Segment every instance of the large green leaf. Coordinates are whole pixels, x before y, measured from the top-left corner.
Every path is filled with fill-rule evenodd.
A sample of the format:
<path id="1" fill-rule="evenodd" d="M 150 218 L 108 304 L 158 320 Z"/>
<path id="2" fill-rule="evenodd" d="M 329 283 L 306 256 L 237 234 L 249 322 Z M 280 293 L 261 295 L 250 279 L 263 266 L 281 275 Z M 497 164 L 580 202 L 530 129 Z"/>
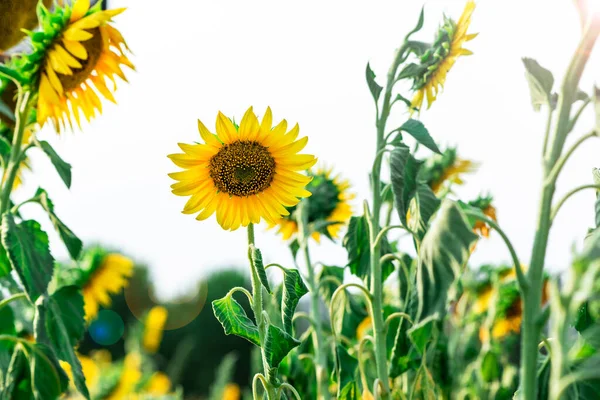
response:
<path id="1" fill-rule="evenodd" d="M 46 233 L 42 231 L 38 222 L 30 220 L 17 224 L 12 214 L 6 213 L 2 220 L 2 243 L 7 251 L 10 262 L 17 273 L 23 285 L 30 300 L 34 302 L 46 291 L 53 274 L 54 266 L 54 260 L 49 249 L 48 237 Z"/>
<path id="2" fill-rule="evenodd" d="M 38 305 L 37 313 L 38 323 L 36 327 L 36 339 L 40 342 L 46 342 L 56 353 L 58 358 L 71 365 L 75 385 L 80 393 L 86 398 L 90 398 L 80 362 L 76 355 L 75 350 L 85 331 L 84 308 L 84 300 L 79 288 L 75 286 L 64 286 L 47 298 L 44 304 Z M 42 325 L 41 320 L 46 332 L 40 332 Z"/>
<path id="3" fill-rule="evenodd" d="M 253 263 L 257 271 L 262 286 L 266 289 L 268 293 L 271 293 L 271 289 L 269 284 L 268 279 L 264 265 L 262 255 L 259 249 L 253 246 L 251 247 L 250 253 Z"/>
<path id="4" fill-rule="evenodd" d="M 255 345 L 260 346 L 260 338 L 258 329 L 254 322 L 248 318 L 244 309 L 230 294 L 221 299 L 215 300 L 212 302 L 213 312 L 223 327 L 226 335 L 232 334 L 246 339 Z"/>
<path id="5" fill-rule="evenodd" d="M 409 119 L 398 130 L 406 132 L 412 136 L 416 141 L 429 149 L 437 154 L 441 154 L 441 153 L 437 145 L 433 139 L 430 135 L 427 129 L 421 121 L 413 119 Z"/>
<path id="6" fill-rule="evenodd" d="M 332 315 L 330 316 L 333 328 L 337 334 L 341 334 L 347 337 L 356 337 L 356 331 L 361 322 L 366 318 L 368 314 L 365 306 L 359 302 L 361 293 L 354 295 L 345 290 L 336 296 L 331 305 Z"/>
<path id="7" fill-rule="evenodd" d="M 81 240 L 58 218 L 54 211 L 54 207 L 53 203 L 49 198 L 46 191 L 43 189 L 39 188 L 34 196 L 39 198 L 39 203 L 44 209 L 47 212 L 51 222 L 59 234 L 63 242 L 67 248 L 71 257 L 75 260 L 79 259 L 83 245 Z"/>
<path id="8" fill-rule="evenodd" d="M 347 350 L 341 344 L 336 344 L 336 352 L 335 365 L 337 378 L 338 398 L 346 398 L 350 399 L 359 398 L 357 391 L 358 387 L 353 387 L 350 391 L 347 389 L 348 385 L 355 383 L 357 381 L 358 367 L 358 360 L 349 354 Z"/>
<path id="9" fill-rule="evenodd" d="M 16 399 L 20 397 L 22 398 L 31 399 L 31 384 L 28 378 L 27 361 L 27 357 L 23 346 L 17 346 L 13 352 L 7 369 L 3 368 L 0 372 L 3 375 L 0 384 L 0 399 Z M 25 391 L 26 396 L 20 396 L 16 393 L 22 390 Z M 28 383 L 23 386 L 23 382 Z"/>
<path id="10" fill-rule="evenodd" d="M 331 300 L 332 295 L 339 286 L 339 284 L 343 283 L 344 275 L 344 268 L 336 266 L 323 265 L 318 277 L 319 287 L 319 292 L 322 297 L 328 305 Z"/>
<path id="11" fill-rule="evenodd" d="M 0 309 L 0 335 L 16 336 L 15 319 L 11 306 L 6 306 Z M 10 364 L 14 348 L 14 344 L 9 341 L 0 341 L 0 386 L 3 379 L 3 372 L 7 370 Z"/>
<path id="12" fill-rule="evenodd" d="M 436 196 L 427 184 L 420 182 L 417 185 L 417 189 L 413 201 L 410 206 L 410 213 L 411 217 L 408 223 L 408 227 L 421 239 L 423 238 L 427 231 L 430 220 L 440 206 L 441 202 Z"/>
<path id="13" fill-rule="evenodd" d="M 421 10 L 417 24 L 413 30 L 412 30 L 406 35 L 405 40 L 406 41 L 408 41 L 410 37 L 413 34 L 421 30 L 424 24 L 424 7 L 422 7 Z"/>
<path id="14" fill-rule="evenodd" d="M 426 348 L 428 343 L 433 339 L 434 335 L 433 334 L 437 320 L 437 316 L 433 315 L 423 319 L 411 327 L 407 332 L 410 340 L 419 352 L 419 353 L 424 354 Z"/>
<path id="15" fill-rule="evenodd" d="M 55 354 L 49 346 L 39 343 L 27 347 L 30 360 L 30 372 L 32 379 L 32 391 L 35 399 L 43 400 L 59 398 L 62 393 L 68 388 L 68 377 L 60 366 Z"/>
<path id="16" fill-rule="evenodd" d="M 290 335 L 274 325 L 269 325 L 266 336 L 264 348 L 268 363 L 271 368 L 277 368 L 281 362 L 291 350 L 300 345 L 300 342 Z"/>
<path id="17" fill-rule="evenodd" d="M 553 74 L 548 70 L 540 66 L 538 62 L 530 58 L 523 58 L 522 60 L 526 69 L 526 75 L 530 89 L 531 101 L 535 111 L 539 111 L 542 105 L 546 105 L 550 106 L 552 102 L 552 89 L 554 82 Z"/>
<path id="18" fill-rule="evenodd" d="M 44 152 L 49 158 L 51 162 L 54 166 L 59 175 L 67 187 L 70 188 L 71 184 L 72 177 L 71 170 L 71 165 L 63 160 L 49 143 L 44 141 L 39 142 L 41 148 Z"/>
<path id="19" fill-rule="evenodd" d="M 342 387 L 338 384 L 338 386 L 340 389 L 337 398 L 339 400 L 360 400 L 361 398 L 360 392 L 359 390 L 357 381 L 353 380 L 354 381 L 349 381 L 346 385 Z"/>
<path id="20" fill-rule="evenodd" d="M 285 273 L 283 285 L 281 312 L 282 321 L 285 332 L 291 334 L 292 332 L 292 320 L 298 303 L 301 297 L 308 293 L 308 289 L 302 279 L 298 271 L 294 269 L 288 269 L 283 272 Z"/>
<path id="21" fill-rule="evenodd" d="M 3 246 L 0 243 L 0 279 L 5 277 L 10 274 L 11 268 L 10 261 L 8 257 L 7 253 Z"/>
<path id="22" fill-rule="evenodd" d="M 396 206 L 400 219 L 405 226 L 407 225 L 407 214 L 411 200 L 415 195 L 417 191 L 417 176 L 422 162 L 415 159 L 410 153 L 409 148 L 405 145 L 399 145 L 391 153 L 390 161 L 391 181 L 395 199 Z"/>
<path id="23" fill-rule="evenodd" d="M 417 291 L 419 298 L 417 322 L 437 313 L 440 318 L 445 312 L 449 289 L 460 275 L 470 255 L 470 248 L 477 238 L 471 229 L 458 207 L 451 200 L 445 200 L 442 204 L 439 214 L 422 241 L 419 254 L 419 262 L 417 268 Z"/>
<path id="24" fill-rule="evenodd" d="M 379 85 L 377 83 L 375 80 L 375 74 L 372 70 L 369 63 L 368 62 L 366 69 L 366 78 L 369 89 L 375 101 L 376 102 L 377 102 L 380 96 L 381 92 L 383 88 Z"/>

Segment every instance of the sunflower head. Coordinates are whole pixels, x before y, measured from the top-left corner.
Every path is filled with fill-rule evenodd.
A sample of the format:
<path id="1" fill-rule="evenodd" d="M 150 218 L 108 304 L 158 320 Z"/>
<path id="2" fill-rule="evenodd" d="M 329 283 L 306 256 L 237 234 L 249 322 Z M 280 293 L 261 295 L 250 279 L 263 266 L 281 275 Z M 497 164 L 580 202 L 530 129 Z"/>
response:
<path id="1" fill-rule="evenodd" d="M 134 264 L 132 260 L 120 254 L 114 253 L 108 253 L 101 249 L 93 249 L 86 254 L 82 261 L 81 271 L 77 279 L 77 284 L 82 288 L 84 300 L 85 317 L 87 321 L 93 320 L 97 315 L 100 307 L 107 307 L 111 305 L 111 296 L 119 293 L 122 289 L 128 285 L 129 279 L 133 274 Z"/>
<path id="2" fill-rule="evenodd" d="M 419 58 L 418 72 L 415 76 L 413 82 L 413 89 L 415 93 L 412 103 L 412 108 L 420 109 L 425 97 L 427 97 L 428 109 L 435 100 L 437 95 L 445 82 L 447 74 L 457 60 L 460 56 L 473 54 L 470 51 L 462 47 L 464 43 L 471 40 L 476 37 L 476 34 L 467 34 L 467 30 L 470 24 L 471 16 L 475 7 L 474 1 L 469 0 L 458 22 L 448 17 L 444 16 L 444 20 L 437 33 L 434 41 L 430 48 L 425 51 Z"/>
<path id="3" fill-rule="evenodd" d="M 446 184 L 463 184 L 462 174 L 472 173 L 477 170 L 478 164 L 472 161 L 458 158 L 456 148 L 447 148 L 442 155 L 435 154 L 426 161 L 420 172 L 420 178 L 426 182 L 431 188 L 434 193 L 439 194 Z"/>
<path id="4" fill-rule="evenodd" d="M 490 195 L 486 196 L 481 196 L 474 200 L 467 203 L 472 207 L 480 209 L 484 215 L 488 217 L 494 221 L 497 221 L 496 208 L 492 204 L 494 198 Z M 476 220 L 473 227 L 473 231 L 484 237 L 489 238 L 490 228 L 484 221 Z"/>
<path id="5" fill-rule="evenodd" d="M 112 92 L 116 89 L 116 77 L 126 80 L 121 66 L 133 67 L 126 54 L 128 48 L 120 32 L 110 24 L 112 17 L 122 13 L 125 9 L 101 10 L 101 1 L 92 7 L 89 0 L 75 0 L 72 6 L 57 7 L 51 12 L 41 2 L 38 8 L 41 30 L 29 33 L 33 49 L 32 53 L 21 58 L 19 71 L 29 83 L 39 88 L 37 115 L 38 122 L 42 125 L 50 119 L 58 131 L 68 123 L 72 129 L 74 120 L 80 126 L 81 113 L 89 121 L 103 110 L 100 95 L 111 102 L 115 102 Z"/>
<path id="6" fill-rule="evenodd" d="M 313 195 L 308 199 L 303 201 L 307 202 L 304 212 L 308 214 L 307 219 L 309 224 L 320 221 L 332 223 L 327 225 L 320 231 L 316 231 L 312 232 L 312 236 L 316 241 L 320 241 L 321 232 L 332 239 L 338 238 L 341 230 L 348 221 L 352 215 L 352 210 L 350 202 L 354 197 L 354 194 L 350 192 L 350 185 L 348 181 L 340 178 L 340 176 L 333 176 L 331 169 L 320 168 L 314 172 L 309 170 L 308 174 L 312 179 L 306 188 Z M 289 215 L 283 217 L 278 221 L 279 231 L 284 240 L 288 240 L 298 233 L 298 225 L 297 221 L 298 206 L 288 207 Z"/>
<path id="7" fill-rule="evenodd" d="M 154 306 L 148 313 L 145 320 L 142 342 L 143 348 L 150 353 L 155 353 L 158 349 L 162 340 L 164 328 L 168 317 L 167 309 L 161 306 Z"/>
<path id="8" fill-rule="evenodd" d="M 159 371 L 154 373 L 149 379 L 147 383 L 144 387 L 144 394 L 157 396 L 166 395 L 170 392 L 172 385 L 170 378 L 164 373 Z"/>
<path id="9" fill-rule="evenodd" d="M 313 155 L 298 154 L 307 144 L 307 137 L 298 139 L 299 129 L 298 124 L 288 131 L 285 119 L 273 128 L 271 109 L 267 109 L 260 124 L 252 108 L 248 108 L 238 127 L 221 112 L 217 117 L 215 134 L 208 130 L 202 122 L 198 121 L 198 127 L 203 143 L 193 144 L 178 144 L 183 153 L 173 154 L 168 157 L 184 171 L 169 174 L 176 182 L 170 187 L 175 195 L 190 197 L 183 210 L 184 214 L 198 214 L 196 220 L 204 220 L 216 212 L 217 221 L 225 230 L 234 230 L 252 223 L 259 223 L 262 218 L 272 225 L 282 217 L 290 214 L 286 207 L 295 207 L 301 199 L 312 194 L 304 188 L 313 178 L 300 173 L 316 164 L 316 159 Z"/>

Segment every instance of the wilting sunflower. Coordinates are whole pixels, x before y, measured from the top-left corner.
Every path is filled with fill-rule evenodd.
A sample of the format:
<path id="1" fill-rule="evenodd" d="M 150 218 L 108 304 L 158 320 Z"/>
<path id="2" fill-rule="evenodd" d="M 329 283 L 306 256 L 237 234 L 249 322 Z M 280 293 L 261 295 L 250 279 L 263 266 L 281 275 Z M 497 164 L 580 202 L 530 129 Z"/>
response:
<path id="1" fill-rule="evenodd" d="M 313 179 L 299 172 L 312 167 L 317 161 L 313 155 L 298 154 L 307 144 L 307 138 L 297 139 L 300 130 L 297 124 L 286 134 L 287 124 L 285 120 L 272 128 L 272 113 L 268 107 L 260 124 L 251 107 L 246 111 L 238 127 L 222 113 L 218 114 L 216 122 L 216 135 L 210 132 L 202 122 L 198 121 L 199 133 L 205 143 L 195 144 L 178 144 L 185 153 L 169 155 L 171 160 L 185 171 L 168 174 L 177 182 L 171 186 L 173 194 L 191 197 L 184 207 L 183 214 L 198 214 L 196 220 L 204 220 L 216 212 L 217 221 L 225 230 L 231 230 L 264 220 L 271 224 L 290 214 L 286 207 L 292 207 L 298 204 L 301 198 L 312 194 L 304 188 Z"/>
<path id="2" fill-rule="evenodd" d="M 128 48 L 120 32 L 110 25 L 111 19 L 125 10 L 123 8 L 103 11 L 100 2 L 90 8 L 90 0 L 76 0 L 72 6 L 56 7 L 52 13 L 40 5 L 38 9 L 42 30 L 29 35 L 34 49 L 31 55 L 26 56 L 24 70 L 30 72 L 32 76 L 39 79 L 39 96 L 37 112 L 38 122 L 42 125 L 50 118 L 58 132 L 68 122 L 71 129 L 73 120 L 80 126 L 80 111 L 89 122 L 97 113 L 102 113 L 101 95 L 111 102 L 115 102 L 112 92 L 116 89 L 116 76 L 126 81 L 122 66 L 134 67 L 127 57 Z M 112 83 L 112 88 L 107 87 L 108 81 Z"/>
<path id="3" fill-rule="evenodd" d="M 106 307 L 111 305 L 111 295 L 119 293 L 122 289 L 128 285 L 128 280 L 133 274 L 134 264 L 132 260 L 122 255 L 114 253 L 110 254 L 94 253 L 89 256 L 91 260 L 88 264 L 86 272 L 87 278 L 83 286 L 83 290 L 85 317 L 87 321 L 93 320 L 97 315 L 100 306 Z"/>
<path id="4" fill-rule="evenodd" d="M 458 158 L 456 148 L 447 148 L 442 155 L 435 154 L 427 160 L 420 172 L 420 178 L 428 184 L 434 193 L 439 194 L 446 183 L 457 184 L 463 184 L 462 174 L 472 173 L 477 170 L 478 164 L 472 161 Z"/>
<path id="5" fill-rule="evenodd" d="M 474 0 L 468 1 L 460 18 L 457 22 L 445 16 L 444 22 L 438 31 L 433 44 L 420 58 L 420 69 L 422 73 L 415 77 L 413 84 L 413 90 L 416 92 L 412 100 L 412 107 L 420 109 L 426 96 L 429 109 L 440 90 L 444 85 L 447 74 L 457 60 L 460 56 L 473 54 L 472 52 L 462 47 L 464 43 L 471 40 L 477 36 L 477 34 L 468 34 L 467 32 L 475 6 Z"/>
<path id="6" fill-rule="evenodd" d="M 339 176 L 332 176 L 332 169 L 319 169 L 315 172 L 308 171 L 308 175 L 313 178 L 306 188 L 312 195 L 308 203 L 308 222 L 325 221 L 334 223 L 325 227 L 328 236 L 334 239 L 339 237 L 339 233 L 343 227 L 348 221 L 352 215 L 352 209 L 349 202 L 356 196 L 349 192 L 350 184 L 347 180 L 343 180 Z M 298 232 L 297 215 L 297 206 L 287 208 L 290 214 L 281 218 L 278 222 L 279 229 L 278 231 L 282 236 L 284 240 L 288 240 Z M 321 234 L 313 231 L 312 237 L 319 242 Z"/>
<path id="7" fill-rule="evenodd" d="M 144 349 L 150 353 L 155 353 L 159 348 L 163 335 L 164 328 L 168 315 L 167 309 L 161 306 L 154 306 L 148 313 L 145 320 L 143 337 L 142 341 Z"/>
<path id="8" fill-rule="evenodd" d="M 494 221 L 497 221 L 496 208 L 492 204 L 493 198 L 490 196 L 481 197 L 481 196 L 475 200 L 469 202 L 468 204 L 473 207 L 480 209 L 484 215 L 488 217 Z M 474 232 L 484 237 L 489 237 L 490 227 L 484 221 L 476 220 L 473 227 Z"/>

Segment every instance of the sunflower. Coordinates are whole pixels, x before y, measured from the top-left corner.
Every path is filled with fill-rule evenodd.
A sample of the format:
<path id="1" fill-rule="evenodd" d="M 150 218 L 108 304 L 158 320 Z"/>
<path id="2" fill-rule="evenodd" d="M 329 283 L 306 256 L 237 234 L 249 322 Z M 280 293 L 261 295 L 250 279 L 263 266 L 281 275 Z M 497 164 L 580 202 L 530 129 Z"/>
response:
<path id="1" fill-rule="evenodd" d="M 127 57 L 128 48 L 120 32 L 110 25 L 111 19 L 125 10 L 123 8 L 103 11 L 100 2 L 90 8 L 90 0 L 76 0 L 72 6 L 58 7 L 51 13 L 41 5 L 38 10 L 42 28 L 40 32 L 30 33 L 34 52 L 26 58 L 24 71 L 32 71 L 35 78 L 39 78 L 39 95 L 37 113 L 37 119 L 41 126 L 50 118 L 57 132 L 68 123 L 72 129 L 72 117 L 80 127 L 80 111 L 88 122 L 98 113 L 102 113 L 102 104 L 99 94 L 111 102 L 115 102 L 112 92 L 116 89 L 116 76 L 126 81 L 122 66 L 134 67 Z M 107 85 L 107 79 L 112 82 L 112 90 Z"/>
<path id="2" fill-rule="evenodd" d="M 457 23 L 449 17 L 444 17 L 444 22 L 439 29 L 433 44 L 420 58 L 420 69 L 422 73 L 416 76 L 413 83 L 413 88 L 416 92 L 411 103 L 412 108 L 420 109 L 426 96 L 429 108 L 444 85 L 447 74 L 460 56 L 473 54 L 472 52 L 462 47 L 464 43 L 475 38 L 478 34 L 467 34 L 467 30 L 470 24 L 471 18 L 475 5 L 473 0 L 468 1 L 460 18 Z"/>
<path id="3" fill-rule="evenodd" d="M 325 221 L 334 223 L 325 227 L 326 234 L 333 239 L 338 238 L 341 230 L 348 221 L 352 215 L 352 209 L 349 202 L 356 196 L 352 193 L 349 193 L 350 183 L 346 180 L 341 179 L 339 176 L 332 176 L 332 170 L 322 168 L 314 172 L 309 171 L 308 175 L 314 179 L 307 186 L 307 190 L 312 193 L 308 206 L 308 222 Z M 288 240 L 298 232 L 297 213 L 297 206 L 287 208 L 290 214 L 281 218 L 277 224 L 279 227 L 278 233 L 281 234 L 284 240 Z M 321 232 L 314 231 L 311 236 L 318 242 L 320 240 Z"/>
<path id="4" fill-rule="evenodd" d="M 172 382 L 166 374 L 162 372 L 155 372 L 149 379 L 147 384 L 144 387 L 143 392 L 147 395 L 160 396 L 169 394 L 172 386 Z"/>
<path id="5" fill-rule="evenodd" d="M 0 3 L 0 53 L 14 46 L 22 40 L 25 35 L 22 29 L 30 30 L 34 29 L 37 24 L 36 6 L 39 0 L 2 0 Z M 43 0 L 44 6 L 48 7 L 52 4 L 52 0 Z"/>
<path id="6" fill-rule="evenodd" d="M 155 353 L 159 347 L 162 339 L 164 327 L 168 316 L 166 308 L 159 306 L 155 306 L 149 311 L 145 320 L 145 324 L 142 342 L 145 350 L 150 353 Z"/>
<path id="7" fill-rule="evenodd" d="M 459 185 L 464 183 L 461 175 L 474 172 L 478 169 L 478 164 L 470 160 L 462 159 L 457 156 L 456 148 L 447 148 L 442 155 L 435 155 L 428 159 L 425 164 L 420 173 L 422 178 L 430 187 L 435 194 L 439 194 L 446 183 L 455 184 Z"/>
<path id="8" fill-rule="evenodd" d="M 115 388 L 106 399 L 107 400 L 136 399 L 137 397 L 135 394 L 136 388 L 142 378 L 141 363 L 141 356 L 137 353 L 128 353 L 125 357 L 119 382 Z"/>
<path id="9" fill-rule="evenodd" d="M 485 197 L 480 197 L 477 199 L 468 203 L 471 206 L 480 209 L 484 215 L 497 222 L 496 209 L 492 204 L 493 197 L 489 196 Z M 478 220 L 474 222 L 473 231 L 481 236 L 485 237 L 489 237 L 490 227 L 484 221 Z"/>
<path id="10" fill-rule="evenodd" d="M 111 305 L 111 295 L 119 293 L 122 289 L 128 285 L 128 280 L 133 274 L 133 270 L 134 264 L 132 260 L 122 255 L 114 253 L 98 256 L 92 255 L 92 259 L 91 266 L 89 267 L 87 280 L 83 286 L 83 290 L 85 317 L 87 321 L 93 320 L 97 315 L 100 306 L 106 307 Z"/>
<path id="11" fill-rule="evenodd" d="M 77 357 L 80 362 L 87 387 L 91 390 L 94 390 L 100 379 L 100 368 L 93 359 L 84 355 L 78 354 L 77 353 Z M 72 369 L 70 364 L 64 361 L 58 360 L 60 365 L 66 373 L 69 378 L 71 382 L 73 382 Z"/>
<path id="12" fill-rule="evenodd" d="M 272 224 L 291 213 L 285 208 L 298 205 L 300 198 L 312 195 L 304 187 L 313 179 L 298 172 L 312 167 L 317 161 L 313 155 L 298 154 L 307 144 L 307 138 L 297 139 L 300 130 L 297 124 L 286 134 L 287 124 L 285 120 L 272 128 L 272 113 L 268 107 L 260 124 L 251 106 L 244 115 L 238 127 L 219 111 L 216 122 L 216 135 L 210 132 L 201 121 L 197 121 L 200 135 L 204 142 L 199 144 L 178 144 L 184 153 L 169 155 L 171 160 L 185 171 L 168 174 L 177 182 L 171 186 L 173 194 L 181 196 L 191 196 L 183 210 L 184 215 L 198 213 L 197 220 L 205 220 L 216 212 L 217 221 L 224 230 L 232 230 L 258 222 L 262 219 Z"/>
<path id="13" fill-rule="evenodd" d="M 233 383 L 228 383 L 225 387 L 223 392 L 222 399 L 223 400 L 239 400 L 241 397 L 241 390 L 240 388 L 237 384 Z"/>

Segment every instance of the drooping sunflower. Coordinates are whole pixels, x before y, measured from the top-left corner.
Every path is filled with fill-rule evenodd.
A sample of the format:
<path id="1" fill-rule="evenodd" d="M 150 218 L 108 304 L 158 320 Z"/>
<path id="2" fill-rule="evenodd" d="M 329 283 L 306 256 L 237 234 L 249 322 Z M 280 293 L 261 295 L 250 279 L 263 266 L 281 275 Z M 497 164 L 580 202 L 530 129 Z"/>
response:
<path id="1" fill-rule="evenodd" d="M 304 188 L 313 178 L 300 173 L 316 164 L 317 159 L 312 155 L 298 154 L 307 144 L 307 137 L 297 140 L 299 129 L 297 124 L 286 133 L 288 123 L 284 120 L 272 128 L 272 112 L 268 107 L 260 124 L 251 106 L 244 115 L 238 127 L 219 111 L 216 122 L 216 135 L 209 131 L 202 122 L 198 121 L 200 135 L 204 142 L 199 144 L 178 144 L 185 153 L 169 155 L 171 160 L 185 171 L 168 174 L 177 182 L 171 186 L 173 194 L 181 196 L 191 196 L 183 210 L 184 214 L 198 214 L 196 220 L 205 220 L 216 212 L 217 222 L 226 230 L 234 230 L 263 219 L 272 225 L 283 216 L 290 215 L 286 207 L 296 206 L 302 198 L 312 194 Z"/>
<path id="2" fill-rule="evenodd" d="M 168 317 L 167 309 L 161 306 L 154 306 L 148 313 L 145 320 L 143 337 L 142 340 L 143 348 L 150 353 L 155 353 L 158 349 L 162 340 L 164 328 Z"/>
<path id="3" fill-rule="evenodd" d="M 456 148 L 447 148 L 442 155 L 436 154 L 426 160 L 425 164 L 421 169 L 420 174 L 420 178 L 426 182 L 435 194 L 439 194 L 446 183 L 455 184 L 459 185 L 464 183 L 462 176 L 463 174 L 476 172 L 478 164 L 470 160 L 462 159 L 457 156 Z"/>
<path id="4" fill-rule="evenodd" d="M 100 2 L 90 8 L 90 0 L 76 0 L 72 6 L 56 7 L 51 13 L 41 4 L 38 9 L 42 31 L 30 33 L 33 49 L 32 53 L 24 57 L 24 71 L 28 71 L 32 78 L 39 82 L 39 94 L 37 112 L 37 119 L 41 126 L 50 118 L 57 132 L 68 123 L 73 128 L 73 120 L 80 126 L 80 111 L 88 122 L 97 114 L 102 113 L 102 102 L 99 95 L 114 103 L 115 99 L 112 93 L 116 90 L 116 76 L 126 81 L 122 66 L 135 69 L 127 56 L 128 47 L 121 33 L 110 24 L 113 17 L 123 12 L 124 8 L 102 11 Z M 108 80 L 112 84 L 110 89 Z"/>
<path id="5" fill-rule="evenodd" d="M 327 235 L 334 239 L 338 238 L 340 232 L 352 215 L 352 208 L 349 202 L 356 196 L 349 192 L 350 186 L 349 181 L 342 179 L 339 175 L 333 176 L 331 169 L 320 168 L 315 172 L 309 171 L 308 175 L 313 178 L 306 188 L 312 195 L 308 203 L 308 222 L 325 221 L 335 223 L 325 227 Z M 279 227 L 278 233 L 281 234 L 284 240 L 288 240 L 298 233 L 297 213 L 297 206 L 287 208 L 290 214 L 281 218 L 277 224 Z M 320 241 L 321 233 L 313 231 L 312 236 L 317 242 Z"/>
<path id="6" fill-rule="evenodd" d="M 107 254 L 99 251 L 97 252 L 92 252 L 86 256 L 88 260 L 83 262 L 84 275 L 82 288 L 84 300 L 85 317 L 87 321 L 91 321 L 97 316 L 100 306 L 106 307 L 111 305 L 111 296 L 118 293 L 129 284 L 129 279 L 133 274 L 134 264 L 132 260 L 120 254 L 115 253 Z"/>
<path id="7" fill-rule="evenodd" d="M 469 0 L 466 5 L 460 19 L 456 22 L 450 18 L 445 16 L 443 24 L 439 29 L 432 45 L 420 58 L 420 70 L 423 72 L 414 78 L 413 87 L 415 94 L 411 102 L 412 108 L 420 109 L 426 96 L 428 109 L 435 100 L 437 95 L 443 87 L 448 73 L 456 61 L 460 56 L 469 55 L 473 53 L 463 47 L 464 43 L 475 38 L 478 34 L 468 34 L 467 31 L 471 21 L 471 17 L 475 7 L 475 1 Z"/>
<path id="8" fill-rule="evenodd" d="M 492 204 L 493 198 L 490 196 L 481 196 L 474 200 L 469 202 L 468 204 L 473 207 L 480 209 L 484 215 L 488 217 L 494 221 L 497 221 L 496 208 Z M 474 232 L 484 237 L 489 237 L 490 229 L 489 225 L 482 221 L 477 219 L 473 227 Z"/>

